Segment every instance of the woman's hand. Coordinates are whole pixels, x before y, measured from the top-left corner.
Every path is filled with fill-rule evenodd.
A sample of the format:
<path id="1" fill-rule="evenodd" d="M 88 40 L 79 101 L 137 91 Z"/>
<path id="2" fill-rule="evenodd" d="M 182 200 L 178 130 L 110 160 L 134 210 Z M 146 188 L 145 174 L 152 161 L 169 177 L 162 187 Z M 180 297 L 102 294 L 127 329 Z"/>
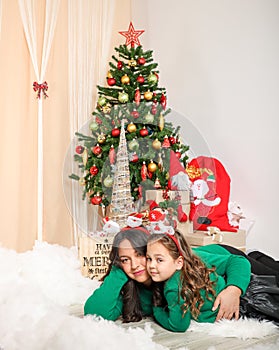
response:
<path id="1" fill-rule="evenodd" d="M 218 294 L 214 303 L 212 310 L 215 311 L 220 305 L 219 310 L 216 319 L 217 322 L 221 319 L 229 319 L 235 318 L 237 321 L 239 318 L 239 310 L 241 291 L 238 287 L 230 285 L 221 292 Z"/>

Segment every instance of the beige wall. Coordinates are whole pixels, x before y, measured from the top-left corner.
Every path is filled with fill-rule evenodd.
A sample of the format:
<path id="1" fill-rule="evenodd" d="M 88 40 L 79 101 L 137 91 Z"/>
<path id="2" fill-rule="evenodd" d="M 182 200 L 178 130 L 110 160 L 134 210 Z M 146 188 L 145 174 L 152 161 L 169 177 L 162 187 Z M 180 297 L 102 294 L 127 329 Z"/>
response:
<path id="1" fill-rule="evenodd" d="M 1 118 L 0 137 L 0 162 L 1 178 L 0 182 L 1 204 L 1 217 L 0 242 L 5 247 L 15 249 L 20 252 L 31 249 L 37 237 L 37 104 L 36 95 L 32 88 L 35 77 L 21 21 L 17 0 L 2 0 L 2 28 L 0 40 L 0 114 Z M 68 0 L 61 0 L 61 3 L 45 77 L 49 86 L 48 97 L 43 103 L 44 157 L 43 240 L 67 246 L 72 246 L 73 242 L 71 217 L 64 199 L 62 177 L 64 158 L 72 137 L 69 130 L 68 91 L 68 23 L 67 19 L 68 7 Z M 111 52 L 114 47 L 123 41 L 117 31 L 127 29 L 130 19 L 130 0 L 118 0 L 115 13 Z M 38 48 L 42 48 L 42 35 L 44 15 L 45 0 L 36 0 L 36 7 L 37 29 L 38 35 Z M 107 72 L 108 62 L 103 62 L 103 69 Z"/>

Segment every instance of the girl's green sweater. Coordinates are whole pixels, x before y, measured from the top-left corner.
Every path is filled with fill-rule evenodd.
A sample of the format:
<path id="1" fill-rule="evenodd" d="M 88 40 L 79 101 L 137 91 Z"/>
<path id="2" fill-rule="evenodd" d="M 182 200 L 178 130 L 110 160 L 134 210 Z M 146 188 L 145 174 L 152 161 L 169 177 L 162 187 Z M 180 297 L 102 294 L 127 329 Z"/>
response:
<path id="1" fill-rule="evenodd" d="M 215 244 L 193 248 L 194 253 L 199 256 L 208 267 L 216 266 L 216 273 L 211 273 L 211 278 L 216 281 L 215 289 L 217 295 L 229 285 L 234 285 L 241 289 L 243 295 L 244 295 L 250 281 L 251 274 L 249 261 L 245 257 L 231 254 L 224 248 Z M 183 332 L 189 327 L 192 317 L 189 310 L 182 318 L 181 306 L 185 301 L 179 296 L 180 284 L 180 271 L 178 271 L 165 283 L 164 290 L 164 295 L 168 304 L 168 308 L 156 307 L 152 306 L 152 292 L 140 284 L 140 301 L 144 315 L 148 316 L 153 315 L 156 321 L 162 326 L 170 331 Z M 127 275 L 119 268 L 114 266 L 109 274 L 105 279 L 102 285 L 97 289 L 93 293 L 86 302 L 84 308 L 84 314 L 95 314 L 109 320 L 115 320 L 121 316 L 123 304 L 122 300 L 121 289 L 128 280 Z M 219 310 L 213 311 L 214 297 L 213 300 L 206 299 L 200 311 L 197 322 L 214 322 Z M 203 290 L 202 296 L 206 295 Z"/>

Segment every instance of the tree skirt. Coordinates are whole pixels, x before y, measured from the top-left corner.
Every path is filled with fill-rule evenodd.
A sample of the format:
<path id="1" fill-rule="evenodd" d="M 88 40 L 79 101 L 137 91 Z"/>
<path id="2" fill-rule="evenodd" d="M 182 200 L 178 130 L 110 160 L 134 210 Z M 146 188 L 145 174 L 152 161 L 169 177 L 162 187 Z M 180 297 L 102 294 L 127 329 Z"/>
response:
<path id="1" fill-rule="evenodd" d="M 0 349 L 20 349 L 37 350 L 44 349 L 60 350 L 83 349 L 114 350 L 112 349 L 131 350 L 154 349 L 159 350 L 168 348 L 154 341 L 154 330 L 151 320 L 144 321 L 143 327 L 139 327 L 135 324 L 124 327 L 121 323 L 108 321 L 92 316 L 82 317 L 83 305 L 88 296 L 99 286 L 100 282 L 83 277 L 80 272 L 80 263 L 77 257 L 77 251 L 75 247 L 70 249 L 57 245 L 51 245 L 45 242 L 37 242 L 32 250 L 24 253 L 20 253 L 0 247 Z M 200 338 L 200 332 L 223 337 L 237 337 L 242 339 L 261 338 L 278 332 L 278 328 L 269 322 L 258 322 L 254 320 L 242 320 L 238 321 L 224 321 L 214 324 L 200 324 L 193 322 L 188 332 L 193 332 Z"/>

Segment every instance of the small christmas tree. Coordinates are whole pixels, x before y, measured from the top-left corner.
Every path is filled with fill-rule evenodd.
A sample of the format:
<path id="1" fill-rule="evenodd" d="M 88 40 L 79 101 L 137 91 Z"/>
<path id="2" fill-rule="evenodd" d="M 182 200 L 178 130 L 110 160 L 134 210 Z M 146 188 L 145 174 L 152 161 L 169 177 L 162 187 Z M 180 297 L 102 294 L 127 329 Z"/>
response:
<path id="1" fill-rule="evenodd" d="M 185 169 L 188 157 L 186 153 L 190 147 L 181 143 L 179 134 L 180 126 L 174 128 L 171 122 L 165 122 L 165 116 L 172 111 L 166 108 L 167 100 L 165 88 L 159 86 L 159 72 L 157 68 L 157 63 L 153 62 L 152 51 L 144 51 L 139 41 L 139 37 L 144 31 L 136 31 L 130 22 L 129 31 L 119 32 L 126 37 L 126 43 L 115 49 L 119 57 L 113 56 L 107 76 L 107 86 L 98 86 L 98 100 L 92 121 L 89 126 L 91 132 L 90 136 L 79 133 L 76 133 L 79 143 L 76 148 L 75 161 L 77 161 L 81 170 L 81 175 L 73 174 L 69 177 L 78 180 L 84 188 L 83 199 L 87 196 L 92 204 L 101 204 L 107 206 L 111 203 L 113 196 L 112 192 L 113 180 L 116 175 L 116 152 L 119 145 L 121 123 L 125 123 L 125 128 L 129 161 L 130 182 L 131 194 L 134 200 L 144 197 L 145 190 L 159 188 L 168 189 L 169 183 L 170 151 L 173 151 Z"/>

